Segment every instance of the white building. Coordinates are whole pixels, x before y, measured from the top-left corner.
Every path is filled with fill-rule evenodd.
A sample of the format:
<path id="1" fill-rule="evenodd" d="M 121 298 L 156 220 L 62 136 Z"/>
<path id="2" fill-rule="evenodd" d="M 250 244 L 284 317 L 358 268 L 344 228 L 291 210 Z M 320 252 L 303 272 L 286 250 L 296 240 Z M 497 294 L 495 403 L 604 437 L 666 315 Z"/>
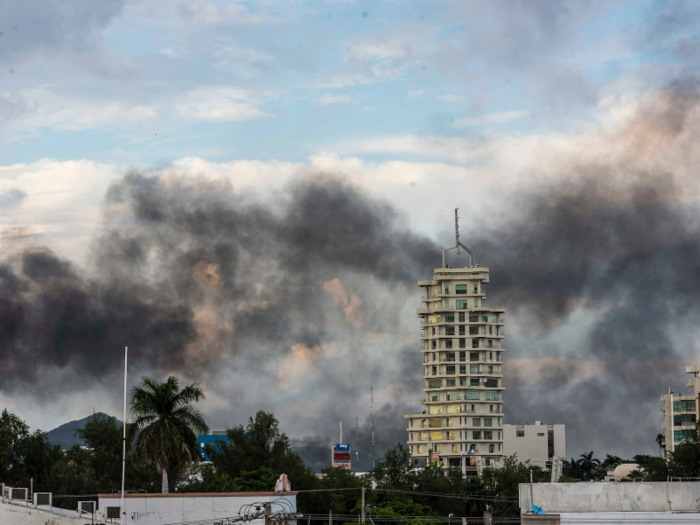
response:
<path id="1" fill-rule="evenodd" d="M 461 244 L 457 233 L 455 246 L 443 250 L 443 266 L 434 270 L 432 279 L 418 282 L 418 286 L 424 289 L 424 307 L 418 309 L 421 325 L 421 348 L 424 366 L 423 373 L 425 397 L 419 402 L 426 407 L 421 413 L 404 415 L 408 422 L 408 447 L 413 458 L 421 462 L 440 462 L 446 466 L 461 467 L 467 475 L 476 475 L 479 467 L 496 466 L 503 458 L 502 411 L 502 363 L 505 307 L 488 305 L 485 287 L 489 282 L 489 269 L 473 265 L 471 252 Z M 470 267 L 451 268 L 445 264 L 444 252 L 460 246 L 469 253 Z"/>
<path id="2" fill-rule="evenodd" d="M 523 463 L 529 460 L 531 465 L 540 467 L 544 469 L 550 469 L 554 457 L 566 458 L 565 439 L 565 425 L 561 424 L 543 425 L 540 421 L 536 421 L 534 425 L 515 425 L 507 424 L 503 425 L 504 447 L 504 455 L 509 456 L 517 453 L 517 459 Z"/>
<path id="3" fill-rule="evenodd" d="M 700 366 L 688 366 L 685 372 L 694 376 L 688 380 L 686 386 L 694 390 L 686 394 L 674 393 L 669 389 L 668 394 L 661 396 L 661 400 L 664 404 L 662 411 L 664 418 L 664 425 L 660 428 L 664 431 L 666 452 L 673 452 L 676 446 L 692 436 L 698 416 L 698 396 L 700 396 Z"/>

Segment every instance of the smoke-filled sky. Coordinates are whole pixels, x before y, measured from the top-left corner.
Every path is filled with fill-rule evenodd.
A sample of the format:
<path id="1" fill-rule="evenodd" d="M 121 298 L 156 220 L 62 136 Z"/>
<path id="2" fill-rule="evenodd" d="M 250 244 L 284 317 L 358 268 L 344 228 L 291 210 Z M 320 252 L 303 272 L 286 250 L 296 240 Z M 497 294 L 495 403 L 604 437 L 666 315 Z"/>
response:
<path id="1" fill-rule="evenodd" d="M 507 423 L 566 423 L 568 455 L 657 453 L 655 438 L 662 425 L 660 396 L 670 387 L 685 392 L 685 365 L 698 364 L 700 299 L 700 151 L 699 14 L 697 2 L 544 2 L 538 1 L 380 2 L 74 1 L 0 2 L 0 403 L 44 430 L 98 410 L 120 415 L 123 346 L 130 346 L 130 385 L 143 375 L 201 381 L 209 396 L 201 406 L 212 429 L 242 423 L 258 409 L 273 411 L 310 462 L 325 462 L 341 421 L 354 447 L 357 417 L 363 454 L 369 454 L 369 388 L 374 386 L 377 453 L 407 438 L 403 413 L 417 409 L 423 391 L 416 280 L 429 278 L 453 239 L 453 208 L 460 207 L 462 241 L 472 248 L 479 265 L 491 267 L 490 304 L 506 304 L 505 414 Z"/>

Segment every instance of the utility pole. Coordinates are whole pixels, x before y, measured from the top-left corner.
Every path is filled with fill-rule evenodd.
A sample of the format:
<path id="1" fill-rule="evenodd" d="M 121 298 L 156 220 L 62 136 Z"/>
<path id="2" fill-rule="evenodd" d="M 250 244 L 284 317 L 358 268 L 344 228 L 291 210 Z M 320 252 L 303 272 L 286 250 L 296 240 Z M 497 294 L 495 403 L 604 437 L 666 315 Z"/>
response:
<path id="1" fill-rule="evenodd" d="M 356 417 L 356 472 L 359 472 L 359 419 L 360 418 Z"/>
<path id="2" fill-rule="evenodd" d="M 363 484 L 362 488 L 361 503 L 361 523 L 363 523 L 364 524 L 366 519 L 365 514 L 365 487 Z"/>
<path id="3" fill-rule="evenodd" d="M 372 385 L 370 391 L 371 397 L 370 414 L 371 418 L 372 432 L 372 462 L 373 468 L 375 465 L 375 428 L 374 424 L 373 405 L 373 387 Z"/>
<path id="4" fill-rule="evenodd" d="M 120 509 L 121 513 L 121 524 L 125 525 L 126 521 L 125 498 L 125 468 L 126 462 L 125 458 L 126 444 L 126 413 L 127 391 L 127 365 L 128 347 L 125 347 L 124 356 L 124 389 L 123 420 L 123 446 L 122 467 L 121 490 L 121 505 Z"/>
<path id="5" fill-rule="evenodd" d="M 267 502 L 269 503 L 265 503 L 264 507 L 265 525 L 272 525 L 271 514 L 271 503 Z"/>

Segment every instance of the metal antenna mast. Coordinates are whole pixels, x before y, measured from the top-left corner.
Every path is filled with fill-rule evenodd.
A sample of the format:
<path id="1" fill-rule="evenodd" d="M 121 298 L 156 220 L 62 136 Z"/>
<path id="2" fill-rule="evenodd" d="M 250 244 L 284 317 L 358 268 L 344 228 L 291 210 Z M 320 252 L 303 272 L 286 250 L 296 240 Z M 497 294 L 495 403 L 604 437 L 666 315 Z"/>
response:
<path id="1" fill-rule="evenodd" d="M 356 417 L 356 472 L 359 472 L 359 419 L 360 418 Z"/>
<path id="2" fill-rule="evenodd" d="M 460 242 L 459 237 L 458 212 L 458 208 L 455 208 L 455 245 L 451 247 L 443 249 L 442 266 L 444 269 L 446 266 L 445 257 L 445 253 L 450 250 L 457 249 L 457 253 L 459 254 L 459 247 L 463 248 L 469 255 L 470 263 L 469 262 L 470 268 L 473 267 L 473 255 L 470 249 Z"/>
<path id="3" fill-rule="evenodd" d="M 370 414 L 371 418 L 372 432 L 372 452 L 373 468 L 375 465 L 375 428 L 374 424 L 373 405 L 373 387 L 372 385 L 370 391 L 371 397 Z"/>

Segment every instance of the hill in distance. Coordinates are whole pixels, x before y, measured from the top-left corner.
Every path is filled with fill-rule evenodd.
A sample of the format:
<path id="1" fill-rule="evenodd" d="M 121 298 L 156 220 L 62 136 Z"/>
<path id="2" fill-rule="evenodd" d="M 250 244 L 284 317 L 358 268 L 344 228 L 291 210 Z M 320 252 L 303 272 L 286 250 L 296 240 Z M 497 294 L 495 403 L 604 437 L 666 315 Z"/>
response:
<path id="1" fill-rule="evenodd" d="M 91 415 L 82 419 L 68 422 L 48 432 L 47 435 L 51 443 L 55 445 L 60 445 L 65 450 L 70 449 L 75 444 L 80 445 L 84 445 L 83 441 L 75 435 L 75 429 L 83 426 L 94 416 Z M 102 415 L 107 417 L 111 417 L 106 414 L 99 412 L 94 415 Z M 119 424 L 121 424 L 121 420 L 117 420 Z"/>

